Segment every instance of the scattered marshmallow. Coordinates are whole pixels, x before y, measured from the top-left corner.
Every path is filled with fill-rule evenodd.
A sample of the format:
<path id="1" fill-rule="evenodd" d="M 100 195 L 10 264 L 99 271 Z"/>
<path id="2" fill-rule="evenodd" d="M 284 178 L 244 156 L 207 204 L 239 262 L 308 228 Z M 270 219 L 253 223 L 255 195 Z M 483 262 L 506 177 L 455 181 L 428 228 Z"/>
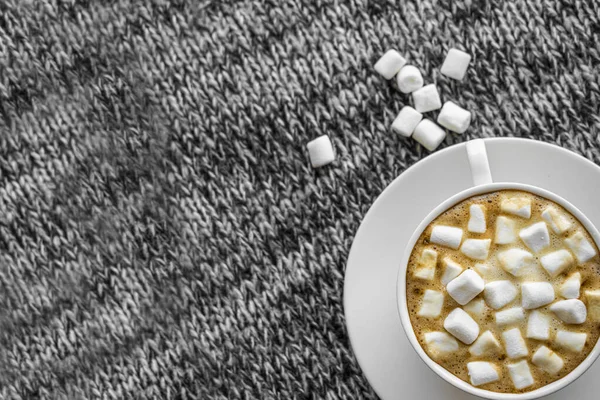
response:
<path id="1" fill-rule="evenodd" d="M 464 133 L 469 127 L 471 120 L 471 112 L 462 108 L 451 101 L 444 102 L 444 104 L 438 116 L 437 120 L 438 124 L 453 132 L 460 133 Z"/>
<path id="2" fill-rule="evenodd" d="M 586 307 L 584 303 L 577 299 L 569 299 L 567 300 L 562 300 L 555 303 L 550 306 L 550 310 L 554 312 L 557 317 L 567 324 L 580 324 L 584 323 L 587 317 L 587 312 Z"/>
<path id="3" fill-rule="evenodd" d="M 548 340 L 550 335 L 550 325 L 551 319 L 548 315 L 541 312 L 537 310 L 534 310 L 529 313 L 526 335 L 527 338 L 541 340 Z"/>
<path id="4" fill-rule="evenodd" d="M 436 356 L 454 352 L 458 350 L 459 346 L 457 341 L 453 337 L 448 334 L 444 332 L 429 332 L 424 334 L 425 342 L 428 348 L 429 352 Z"/>
<path id="5" fill-rule="evenodd" d="M 538 367 L 552 375 L 556 374 L 563 368 L 564 364 L 563 360 L 554 352 L 545 346 L 541 346 L 534 354 L 532 358 L 532 363 Z"/>
<path id="6" fill-rule="evenodd" d="M 425 148 L 430 151 L 435 150 L 439 146 L 446 136 L 446 132 L 433 122 L 427 119 L 423 119 L 416 127 L 412 137 Z"/>
<path id="7" fill-rule="evenodd" d="M 485 301 L 491 308 L 496 310 L 501 308 L 513 301 L 518 293 L 517 289 L 509 280 L 498 281 L 490 282 L 485 285 L 484 294 Z"/>
<path id="8" fill-rule="evenodd" d="M 444 62 L 441 68 L 440 72 L 444 75 L 450 78 L 460 81 L 464 78 L 469 64 L 471 59 L 470 55 L 458 49 L 452 48 L 447 54 Z"/>
<path id="9" fill-rule="evenodd" d="M 574 259 L 570 252 L 566 250 L 563 249 L 553 252 L 541 257 L 540 262 L 542 266 L 550 276 L 555 277 L 574 264 Z"/>
<path id="10" fill-rule="evenodd" d="M 457 277 L 463 271 L 463 267 L 448 257 L 446 257 L 442 260 L 444 267 L 444 271 L 441 277 L 441 283 L 445 286 L 451 281 Z"/>
<path id="11" fill-rule="evenodd" d="M 374 66 L 375 71 L 388 80 L 394 77 L 406 63 L 406 59 L 400 55 L 397 51 L 393 50 L 389 50 L 378 60 Z"/>
<path id="12" fill-rule="evenodd" d="M 307 148 L 309 153 L 309 157 L 313 168 L 318 168 L 326 165 L 334 161 L 335 157 L 332 145 L 330 139 L 327 135 L 323 135 L 311 141 L 307 144 Z"/>
<path id="13" fill-rule="evenodd" d="M 470 377 L 471 384 L 474 386 L 479 386 L 499 380 L 499 374 L 497 369 L 493 363 L 481 361 L 475 361 L 467 363 L 468 373 Z"/>
<path id="14" fill-rule="evenodd" d="M 470 218 L 468 224 L 468 231 L 476 233 L 483 233 L 486 231 L 486 227 L 485 208 L 480 205 L 470 205 Z"/>
<path id="15" fill-rule="evenodd" d="M 521 322 L 525 319 L 525 315 L 523 307 L 515 307 L 502 311 L 496 312 L 495 314 L 496 324 L 502 326 L 506 325 L 510 325 Z"/>
<path id="16" fill-rule="evenodd" d="M 478 357 L 485 356 L 489 356 L 494 354 L 501 350 L 501 345 L 492 332 L 488 330 L 480 335 L 474 343 L 469 347 L 469 351 L 471 355 Z"/>
<path id="17" fill-rule="evenodd" d="M 581 352 L 585 345 L 587 338 L 587 334 L 585 333 L 571 332 L 567 331 L 559 330 L 556 335 L 555 341 L 556 345 L 571 351 L 576 352 Z"/>
<path id="18" fill-rule="evenodd" d="M 417 314 L 422 317 L 431 318 L 436 318 L 440 316 L 443 305 L 444 299 L 444 293 L 437 291 L 429 289 L 425 291 L 422 301 L 421 306 Z"/>
<path id="19" fill-rule="evenodd" d="M 391 128 L 396 132 L 405 137 L 410 137 L 413 133 L 416 127 L 422 119 L 423 115 L 410 106 L 404 106 L 400 111 L 396 118 L 393 122 Z"/>
<path id="20" fill-rule="evenodd" d="M 594 321 L 600 321 L 600 290 L 586 290 L 585 293 L 590 318 Z"/>
<path id="21" fill-rule="evenodd" d="M 531 214 L 531 200 L 529 197 L 519 196 L 507 196 L 502 199 L 501 204 L 501 210 L 504 212 L 528 219 L 530 218 Z"/>
<path id="22" fill-rule="evenodd" d="M 572 299 L 579 298 L 580 294 L 581 280 L 581 275 L 579 272 L 575 272 L 568 277 L 563 283 L 560 287 L 560 291 L 559 292 L 561 296 L 567 299 Z M 588 303 L 588 309 L 591 317 L 592 311 L 589 302 Z"/>
<path id="23" fill-rule="evenodd" d="M 514 385 L 517 390 L 521 390 L 534 384 L 534 380 L 531 374 L 530 369 L 526 360 L 522 360 L 522 361 L 512 364 L 507 365 L 508 370 Z"/>
<path id="24" fill-rule="evenodd" d="M 454 249 L 458 249 L 462 240 L 463 230 L 459 228 L 450 226 L 439 225 L 435 225 L 430 236 L 430 242 Z"/>
<path id="25" fill-rule="evenodd" d="M 495 244 L 507 244 L 514 243 L 517 237 L 515 231 L 516 224 L 514 220 L 510 218 L 502 216 L 499 216 L 496 221 L 495 240 Z"/>
<path id="26" fill-rule="evenodd" d="M 410 65 L 406 65 L 398 72 L 397 77 L 397 85 L 399 90 L 403 93 L 411 93 L 419 89 L 423 86 L 423 78 L 419 69 L 414 66 Z"/>
<path id="27" fill-rule="evenodd" d="M 484 290 L 485 282 L 474 270 L 466 270 L 461 274 L 450 282 L 449 282 L 446 288 L 448 293 L 455 301 L 461 305 L 465 305 Z"/>
<path id="28" fill-rule="evenodd" d="M 526 274 L 529 270 L 535 266 L 535 260 L 532 254 L 524 250 L 516 248 L 512 248 L 505 251 L 498 253 L 498 259 L 503 269 L 516 277 Z"/>
<path id="29" fill-rule="evenodd" d="M 447 316 L 444 322 L 444 328 L 451 334 L 463 343 L 468 344 L 473 343 L 479 334 L 479 326 L 472 317 L 460 308 L 456 308 Z"/>
<path id="30" fill-rule="evenodd" d="M 531 249 L 534 253 L 538 253 L 550 245 L 550 239 L 548 230 L 545 222 L 539 222 L 521 230 L 519 234 L 520 237 L 530 250 Z"/>
<path id="31" fill-rule="evenodd" d="M 485 311 L 485 304 L 483 299 L 475 299 L 463 306 L 463 310 L 470 314 L 471 316 L 480 318 L 483 314 Z"/>
<path id="32" fill-rule="evenodd" d="M 435 250 L 429 249 L 424 249 L 421 255 L 419 262 L 419 266 L 414 273 L 414 277 L 426 280 L 433 280 L 435 275 L 436 266 L 437 262 L 438 254 Z"/>
<path id="33" fill-rule="evenodd" d="M 422 113 L 432 111 L 438 109 L 442 106 L 439 94 L 437 88 L 434 84 L 429 84 L 417 90 L 412 93 L 414 105 L 414 108 L 418 111 Z"/>
<path id="34" fill-rule="evenodd" d="M 548 206 L 541 214 L 542 218 L 548 223 L 553 231 L 557 234 L 562 234 L 568 230 L 572 226 L 572 222 L 562 213 L 553 206 Z"/>
<path id="35" fill-rule="evenodd" d="M 495 274 L 496 268 L 493 266 L 489 264 L 485 263 L 476 263 L 473 268 L 481 276 L 485 279 L 489 279 Z"/>
<path id="36" fill-rule="evenodd" d="M 488 258 L 490 245 L 491 245 L 491 239 L 466 239 L 459 250 L 468 257 L 472 259 L 479 260 L 485 260 Z"/>
<path id="37" fill-rule="evenodd" d="M 577 259 L 580 264 L 584 263 L 588 261 L 596 255 L 596 251 L 594 247 L 587 239 L 584 234 L 580 230 L 570 237 L 564 240 L 567 245 L 575 255 Z"/>
<path id="38" fill-rule="evenodd" d="M 527 310 L 541 307 L 554 301 L 555 295 L 553 286 L 547 282 L 526 282 L 521 284 L 522 307 Z"/>
<path id="39" fill-rule="evenodd" d="M 522 336 L 519 328 L 513 328 L 502 333 L 502 337 L 505 345 L 505 349 L 508 357 L 511 358 L 517 358 L 524 357 L 528 355 L 528 349 L 525 341 Z"/>

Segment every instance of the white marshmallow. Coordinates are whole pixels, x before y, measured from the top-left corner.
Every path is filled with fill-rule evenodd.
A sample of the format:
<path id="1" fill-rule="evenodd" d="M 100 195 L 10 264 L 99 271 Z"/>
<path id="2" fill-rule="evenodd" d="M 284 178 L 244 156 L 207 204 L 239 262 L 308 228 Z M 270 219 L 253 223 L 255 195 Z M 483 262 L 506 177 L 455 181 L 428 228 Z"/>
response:
<path id="1" fill-rule="evenodd" d="M 510 218 L 502 216 L 500 216 L 496 219 L 495 242 L 497 244 L 507 244 L 514 243 L 517 237 L 515 231 L 516 225 L 514 220 Z"/>
<path id="2" fill-rule="evenodd" d="M 422 113 L 432 111 L 441 108 L 442 105 L 437 88 L 434 84 L 429 84 L 417 90 L 412 93 L 414 105 L 414 108 L 418 111 Z"/>
<path id="3" fill-rule="evenodd" d="M 483 233 L 486 231 L 486 227 L 485 208 L 480 205 L 470 205 L 470 218 L 468 224 L 468 231 L 476 233 Z"/>
<path id="4" fill-rule="evenodd" d="M 497 269 L 493 266 L 485 263 L 476 263 L 473 268 L 481 276 L 485 279 L 490 279 L 495 273 Z"/>
<path id="5" fill-rule="evenodd" d="M 460 133 L 464 133 L 469 127 L 471 120 L 471 112 L 462 108 L 451 101 L 444 102 L 444 104 L 438 116 L 437 120 L 438 124 L 453 132 Z"/>
<path id="6" fill-rule="evenodd" d="M 528 219 L 530 218 L 531 214 L 531 200 L 529 197 L 519 196 L 505 196 L 501 201 L 501 210 L 504 212 Z"/>
<path id="7" fill-rule="evenodd" d="M 529 315 L 527 327 L 526 336 L 528 338 L 540 340 L 548 340 L 550 335 L 550 327 L 551 317 L 537 310 L 532 310 Z"/>
<path id="8" fill-rule="evenodd" d="M 513 328 L 502 333 L 502 337 L 505 345 L 505 349 L 508 357 L 511 358 L 517 358 L 524 357 L 528 355 L 528 351 L 526 343 L 522 336 L 519 328 Z"/>
<path id="9" fill-rule="evenodd" d="M 512 364 L 507 365 L 508 370 L 514 385 L 517 390 L 521 390 L 534 384 L 534 380 L 531 374 L 530 369 L 526 360 L 522 360 L 522 361 Z"/>
<path id="10" fill-rule="evenodd" d="M 396 118 L 393 122 L 391 127 L 394 131 L 405 137 L 410 137 L 413 133 L 416 127 L 422 119 L 423 115 L 410 106 L 404 106 L 400 111 Z"/>
<path id="11" fill-rule="evenodd" d="M 467 363 L 468 373 L 470 377 L 471 384 L 474 386 L 479 386 L 499 380 L 499 374 L 497 369 L 493 363 L 481 361 L 475 361 Z"/>
<path id="12" fill-rule="evenodd" d="M 327 135 L 323 135 L 311 141 L 307 145 L 307 147 L 309 154 L 310 161 L 313 168 L 318 168 L 327 165 L 335 160 L 335 156 L 332 145 L 331 141 Z"/>
<path id="13" fill-rule="evenodd" d="M 463 267 L 448 257 L 446 257 L 442 260 L 444 267 L 444 271 L 441 277 L 441 283 L 445 286 L 451 281 L 459 275 L 463 271 Z"/>
<path id="14" fill-rule="evenodd" d="M 436 356 L 451 353 L 458 350 L 459 346 L 457 341 L 451 336 L 444 332 L 429 332 L 424 334 L 425 342 L 430 353 Z"/>
<path id="15" fill-rule="evenodd" d="M 556 374 L 563 368 L 564 364 L 563 360 L 554 352 L 545 346 L 541 346 L 534 354 L 532 358 L 532 363 L 538 367 L 552 375 Z"/>
<path id="16" fill-rule="evenodd" d="M 414 66 L 410 65 L 406 65 L 401 69 L 397 75 L 397 85 L 399 90 L 403 93 L 410 93 L 421 88 L 423 85 L 423 78 L 418 68 Z"/>
<path id="17" fill-rule="evenodd" d="M 584 303 L 577 299 L 570 299 L 568 300 L 562 300 L 555 303 L 550 306 L 550 310 L 554 312 L 558 318 L 567 324 L 580 324 L 584 323 L 587 317 L 587 312 L 586 307 Z"/>
<path id="18" fill-rule="evenodd" d="M 471 59 L 470 55 L 458 49 L 452 48 L 448 52 L 440 71 L 443 75 L 456 80 L 461 81 L 464 77 Z"/>
<path id="19" fill-rule="evenodd" d="M 574 299 L 580 297 L 581 275 L 579 272 L 575 272 L 568 277 L 563 283 L 560 288 L 560 295 L 567 299 Z M 588 309 L 591 317 L 592 311 L 589 302 L 588 305 Z"/>
<path id="20" fill-rule="evenodd" d="M 568 230 L 572 226 L 572 222 L 562 213 L 552 206 L 548 206 L 541 214 L 542 218 L 547 222 L 553 231 L 557 234 L 562 234 Z"/>
<path id="21" fill-rule="evenodd" d="M 567 331 L 559 330 L 556 335 L 555 342 L 558 346 L 574 352 L 581 352 L 585 345 L 587 338 L 587 334 L 585 333 L 571 332 Z"/>
<path id="22" fill-rule="evenodd" d="M 580 264 L 584 263 L 588 261 L 596 255 L 596 251 L 594 247 L 587 239 L 584 234 L 580 230 L 570 237 L 564 240 L 567 245 L 575 255 L 577 259 Z"/>
<path id="23" fill-rule="evenodd" d="M 585 295 L 590 318 L 594 321 L 600 321 L 600 290 L 586 290 Z"/>
<path id="24" fill-rule="evenodd" d="M 444 321 L 444 328 L 457 339 L 466 344 L 471 344 L 479 336 L 479 326 L 472 317 L 460 308 L 457 308 L 450 312 Z"/>
<path id="25" fill-rule="evenodd" d="M 496 324 L 501 326 L 514 324 L 523 321 L 525 317 L 524 311 L 522 307 L 516 307 L 501 311 L 495 313 Z"/>
<path id="26" fill-rule="evenodd" d="M 483 314 L 485 311 L 485 304 L 483 299 L 475 299 L 463 306 L 464 311 L 465 311 L 471 315 L 471 316 L 480 318 Z"/>
<path id="27" fill-rule="evenodd" d="M 541 307 L 554 301 L 555 295 L 553 286 L 547 282 L 525 282 L 521 284 L 522 307 L 527 310 Z"/>
<path id="28" fill-rule="evenodd" d="M 486 303 L 493 309 L 497 310 L 505 306 L 514 300 L 518 293 L 517 289 L 509 280 L 498 281 L 490 282 L 485 285 L 484 296 Z"/>
<path id="29" fill-rule="evenodd" d="M 439 146 L 446 136 L 446 132 L 433 122 L 427 119 L 423 119 L 416 127 L 412 137 L 415 140 L 428 150 L 433 151 Z"/>
<path id="30" fill-rule="evenodd" d="M 498 253 L 498 259 L 503 269 L 516 277 L 521 276 L 529 272 L 535 265 L 535 260 L 532 254 L 524 250 L 516 248 L 512 248 L 505 251 Z"/>
<path id="31" fill-rule="evenodd" d="M 531 249 L 534 253 L 538 253 L 550 245 L 550 239 L 548 230 L 545 222 L 539 222 L 521 230 L 519 234 L 520 237 L 530 250 Z"/>
<path id="32" fill-rule="evenodd" d="M 463 230 L 459 228 L 450 226 L 439 225 L 435 225 L 430 236 L 430 242 L 454 249 L 458 249 L 460 245 L 462 238 L 463 234 Z"/>
<path id="33" fill-rule="evenodd" d="M 455 301 L 461 305 L 465 305 L 484 290 L 485 282 L 474 270 L 466 270 L 461 274 L 450 282 L 449 282 L 446 288 L 448 293 Z"/>
<path id="34" fill-rule="evenodd" d="M 421 306 L 417 314 L 422 317 L 431 318 L 436 318 L 440 315 L 443 306 L 444 298 L 444 293 L 437 291 L 429 289 L 425 291 L 422 301 Z"/>
<path id="35" fill-rule="evenodd" d="M 423 250 L 419 262 L 419 267 L 415 270 L 414 275 L 417 278 L 425 280 L 433 280 L 435 275 L 438 253 L 434 250 L 428 248 Z"/>
<path id="36" fill-rule="evenodd" d="M 406 59 L 400 55 L 397 51 L 393 50 L 389 50 L 378 60 L 374 66 L 375 71 L 388 80 L 394 77 L 406 63 Z"/>
<path id="37" fill-rule="evenodd" d="M 569 251 L 563 249 L 553 252 L 541 257 L 540 262 L 542 266 L 550 276 L 555 277 L 574 264 L 574 260 L 573 257 Z"/>
<path id="38" fill-rule="evenodd" d="M 488 258 L 489 250 L 491 243 L 491 239 L 466 239 L 461 246 L 460 251 L 468 257 L 472 259 L 479 260 L 485 260 Z"/>
<path id="39" fill-rule="evenodd" d="M 494 354 L 501 350 L 501 346 L 499 342 L 492 333 L 492 332 L 488 330 L 480 335 L 478 339 L 469 347 L 469 351 L 471 355 L 478 357 L 485 356 L 489 356 Z"/>

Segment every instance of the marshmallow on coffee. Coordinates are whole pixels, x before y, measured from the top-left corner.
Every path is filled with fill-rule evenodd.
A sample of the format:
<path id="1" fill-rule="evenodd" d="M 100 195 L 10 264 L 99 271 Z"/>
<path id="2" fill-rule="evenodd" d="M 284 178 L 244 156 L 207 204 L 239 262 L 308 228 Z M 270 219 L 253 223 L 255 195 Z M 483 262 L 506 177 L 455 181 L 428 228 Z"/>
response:
<path id="1" fill-rule="evenodd" d="M 514 220 L 508 217 L 500 216 L 496 219 L 495 242 L 497 244 L 508 244 L 516 242 L 517 236 L 515 231 L 516 227 L 516 224 Z"/>
<path id="2" fill-rule="evenodd" d="M 531 198 L 524 196 L 516 195 L 514 196 L 504 196 L 501 202 L 501 211 L 524 218 L 529 219 L 531 216 Z"/>
<path id="3" fill-rule="evenodd" d="M 555 295 L 553 286 L 547 282 L 526 282 L 521 284 L 522 306 L 526 310 L 538 308 L 554 301 Z"/>
<path id="4" fill-rule="evenodd" d="M 512 381 L 514 385 L 517 390 L 521 390 L 534 384 L 534 380 L 531 374 L 529 366 L 526 360 L 521 361 L 513 364 L 508 364 L 507 367 Z"/>
<path id="5" fill-rule="evenodd" d="M 580 264 L 587 262 L 591 259 L 596 255 L 596 251 L 594 247 L 587 239 L 584 234 L 580 230 L 574 234 L 566 239 L 565 238 L 565 242 L 574 254 Z"/>
<path id="6" fill-rule="evenodd" d="M 581 275 L 579 272 L 575 272 L 568 277 L 562 284 L 559 292 L 561 296 L 567 299 L 574 299 L 580 297 Z M 589 314 L 591 314 L 591 308 L 588 303 Z"/>
<path id="7" fill-rule="evenodd" d="M 427 289 L 424 294 L 422 301 L 421 306 L 417 314 L 422 317 L 431 318 L 436 318 L 440 316 L 443 305 L 444 299 L 444 293 L 433 290 Z"/>
<path id="8" fill-rule="evenodd" d="M 463 271 L 463 267 L 448 257 L 445 257 L 442 261 L 444 266 L 444 270 L 443 274 L 440 279 L 441 283 L 445 286 L 451 281 L 459 275 Z"/>
<path id="9" fill-rule="evenodd" d="M 472 259 L 479 260 L 485 260 L 488 258 L 489 250 L 491 243 L 491 239 L 466 239 L 461 246 L 460 251 L 468 257 Z"/>
<path id="10" fill-rule="evenodd" d="M 522 276 L 530 271 L 535 265 L 535 260 L 532 254 L 524 250 L 516 248 L 512 248 L 498 253 L 498 259 L 503 269 L 516 277 Z"/>
<path id="11" fill-rule="evenodd" d="M 479 334 L 479 326 L 472 317 L 460 308 L 457 308 L 450 312 L 444 321 L 444 328 L 451 334 L 463 343 L 468 345 L 474 342 Z"/>
<path id="12" fill-rule="evenodd" d="M 430 238 L 430 242 L 454 249 L 458 249 L 462 240 L 463 230 L 459 228 L 450 226 L 439 225 L 435 225 L 432 230 Z"/>
<path id="13" fill-rule="evenodd" d="M 518 293 L 517 288 L 509 280 L 503 280 L 501 281 L 494 281 L 486 284 L 484 290 L 484 297 L 486 302 L 491 308 L 496 310 L 501 308 L 513 301 Z"/>
<path id="14" fill-rule="evenodd" d="M 474 386 L 479 386 L 499 380 L 499 375 L 498 370 L 493 363 L 482 361 L 475 361 L 467 363 L 468 374 L 470 378 L 471 384 Z"/>
<path id="15" fill-rule="evenodd" d="M 542 266 L 551 277 L 555 277 L 561 273 L 568 268 L 574 265 L 574 260 L 570 252 L 566 250 L 562 249 L 550 253 L 540 258 L 540 262 Z"/>
<path id="16" fill-rule="evenodd" d="M 508 357 L 514 359 L 527 356 L 528 354 L 528 349 L 525 341 L 522 336 L 519 328 L 513 328 L 502 333 L 502 336 L 505 346 L 506 353 Z"/>
<path id="17" fill-rule="evenodd" d="M 437 262 L 438 254 L 435 250 L 429 249 L 424 249 L 421 255 L 419 262 L 419 266 L 414 273 L 414 277 L 425 280 L 433 280 L 435 275 L 436 266 Z"/>
<path id="18" fill-rule="evenodd" d="M 495 313 L 496 324 L 500 326 L 510 325 L 518 323 L 524 320 L 525 316 L 524 309 L 521 307 L 515 307 L 506 310 L 500 311 Z"/>
<path id="19" fill-rule="evenodd" d="M 459 348 L 458 342 L 451 336 L 444 332 L 429 332 L 424 334 L 425 342 L 427 346 L 429 351 L 432 355 L 437 356 L 454 352 L 458 350 Z"/>
<path id="20" fill-rule="evenodd" d="M 470 301 L 470 302 L 463 306 L 463 310 L 470 314 L 473 318 L 474 317 L 480 318 L 484 313 L 486 309 L 485 304 L 483 299 L 474 299 Z"/>
<path id="21" fill-rule="evenodd" d="M 537 310 L 532 310 L 529 314 L 526 335 L 527 338 L 539 340 L 548 340 L 550 336 L 550 326 L 551 318 L 547 315 L 542 312 Z"/>
<path id="22" fill-rule="evenodd" d="M 585 290 L 585 296 L 587 301 L 589 314 L 590 319 L 594 321 L 600 321 L 600 290 Z"/>
<path id="23" fill-rule="evenodd" d="M 587 334 L 585 333 L 574 332 L 559 330 L 556 335 L 555 342 L 556 345 L 562 348 L 578 353 L 582 351 L 585 345 L 587 338 Z"/>
<path id="24" fill-rule="evenodd" d="M 531 250 L 535 253 L 539 253 L 550 245 L 550 238 L 548 230 L 545 222 L 539 222 L 521 230 L 519 236 L 527 246 Z"/>
<path id="25" fill-rule="evenodd" d="M 486 225 L 485 210 L 483 206 L 479 205 L 470 205 L 470 216 L 468 224 L 468 231 L 475 233 L 485 233 L 486 229 Z"/>
<path id="26" fill-rule="evenodd" d="M 477 273 L 485 279 L 489 279 L 494 276 L 497 270 L 495 267 L 489 264 L 485 263 L 476 263 L 473 268 Z"/>
<path id="27" fill-rule="evenodd" d="M 465 305 L 484 290 L 485 283 L 481 277 L 473 270 L 466 270 L 461 274 L 450 282 L 449 282 L 446 288 L 448 293 L 455 301 L 461 305 Z"/>
<path id="28" fill-rule="evenodd" d="M 552 375 L 556 374 L 563 368 L 564 364 L 563 360 L 554 352 L 545 346 L 541 346 L 533 355 L 532 359 L 532 363 L 541 369 L 547 372 Z"/>
<path id="29" fill-rule="evenodd" d="M 550 227 L 556 234 L 560 235 L 567 231 L 572 226 L 572 222 L 561 212 L 552 206 L 548 206 L 541 214 L 542 218 L 547 222 Z"/>
<path id="30" fill-rule="evenodd" d="M 501 345 L 492 332 L 488 330 L 480 335 L 477 339 L 469 348 L 469 353 L 476 357 L 490 356 L 496 354 L 502 349 Z"/>
<path id="31" fill-rule="evenodd" d="M 556 302 L 550 306 L 550 310 L 560 319 L 567 324 L 580 324 L 584 323 L 587 317 L 587 312 L 586 307 L 584 303 L 577 299 L 570 299 Z"/>

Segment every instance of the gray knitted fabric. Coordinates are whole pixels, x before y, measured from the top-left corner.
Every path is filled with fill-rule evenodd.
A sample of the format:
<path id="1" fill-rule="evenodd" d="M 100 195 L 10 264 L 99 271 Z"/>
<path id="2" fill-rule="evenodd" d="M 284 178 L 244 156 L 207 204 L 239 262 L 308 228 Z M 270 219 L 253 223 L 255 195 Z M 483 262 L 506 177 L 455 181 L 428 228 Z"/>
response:
<path id="1" fill-rule="evenodd" d="M 342 293 L 345 262 L 359 222 L 379 193 L 399 174 L 428 153 L 413 141 L 389 132 L 391 121 L 409 98 L 373 72 L 373 64 L 387 49 L 395 48 L 422 71 L 426 83 L 437 83 L 443 101 L 451 100 L 473 112 L 475 119 L 465 135 L 450 134 L 441 147 L 476 137 L 523 136 L 556 143 L 600 163 L 599 136 L 600 8 L 593 0 L 441 1 L 128 1 L 11 1 L 0 3 L 0 398 L 41 398 L 90 399 L 337 399 L 376 398 L 352 355 L 344 323 Z M 305 144 L 324 133 L 331 137 L 338 157 L 333 164 L 319 170 L 310 169 Z M 438 73 L 446 53 L 453 46 L 474 56 L 464 83 L 449 80 Z"/>

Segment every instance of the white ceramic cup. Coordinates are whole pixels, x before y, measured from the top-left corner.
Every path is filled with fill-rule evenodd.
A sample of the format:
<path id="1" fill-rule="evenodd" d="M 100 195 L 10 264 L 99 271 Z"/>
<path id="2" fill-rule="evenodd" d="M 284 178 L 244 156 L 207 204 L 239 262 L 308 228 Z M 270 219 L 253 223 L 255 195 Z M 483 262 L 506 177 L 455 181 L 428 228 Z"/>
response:
<path id="1" fill-rule="evenodd" d="M 429 357 L 418 342 L 410 321 L 406 296 L 406 277 L 407 265 L 414 246 L 422 233 L 433 220 L 445 211 L 464 200 L 474 196 L 500 190 L 519 190 L 532 193 L 541 196 L 562 206 L 578 219 L 594 239 L 596 245 L 600 247 L 600 233 L 585 215 L 569 202 L 555 194 L 546 190 L 534 186 L 517 183 L 493 183 L 484 142 L 481 138 L 467 143 L 466 151 L 471 169 L 474 186 L 453 196 L 435 208 L 421 223 L 416 229 L 406 247 L 399 270 L 397 289 L 397 303 L 402 325 L 410 343 L 421 358 L 432 370 L 445 380 L 465 392 L 484 398 L 495 400 L 519 400 L 534 399 L 551 394 L 567 386 L 583 374 L 593 363 L 600 353 L 600 339 L 584 361 L 566 376 L 560 379 L 533 391 L 519 394 L 499 393 L 478 388 L 456 377 Z"/>

